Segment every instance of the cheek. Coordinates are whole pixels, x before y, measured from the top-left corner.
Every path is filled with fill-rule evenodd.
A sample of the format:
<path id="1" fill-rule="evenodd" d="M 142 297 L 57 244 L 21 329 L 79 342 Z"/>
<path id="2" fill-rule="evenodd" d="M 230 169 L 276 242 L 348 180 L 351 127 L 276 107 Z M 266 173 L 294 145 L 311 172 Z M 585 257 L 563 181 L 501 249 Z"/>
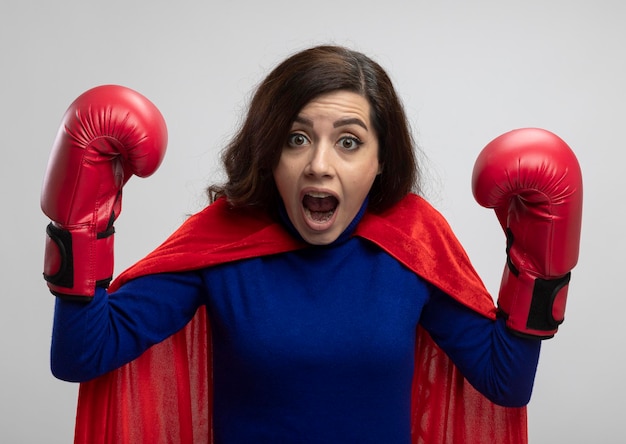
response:
<path id="1" fill-rule="evenodd" d="M 361 169 L 360 169 L 355 172 L 354 177 L 354 191 L 360 194 L 365 195 L 369 192 L 374 181 L 379 172 L 379 166 L 378 162 L 373 162 L 363 166 Z"/>

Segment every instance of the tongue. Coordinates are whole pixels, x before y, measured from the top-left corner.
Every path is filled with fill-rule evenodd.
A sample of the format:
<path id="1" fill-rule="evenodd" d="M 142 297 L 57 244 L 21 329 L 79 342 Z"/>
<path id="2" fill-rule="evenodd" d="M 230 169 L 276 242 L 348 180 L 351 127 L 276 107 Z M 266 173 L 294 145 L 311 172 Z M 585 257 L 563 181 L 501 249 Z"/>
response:
<path id="1" fill-rule="evenodd" d="M 335 197 L 330 196 L 321 198 L 312 196 L 306 195 L 303 200 L 304 206 L 313 212 L 326 212 L 333 211 L 337 205 L 337 201 Z"/>

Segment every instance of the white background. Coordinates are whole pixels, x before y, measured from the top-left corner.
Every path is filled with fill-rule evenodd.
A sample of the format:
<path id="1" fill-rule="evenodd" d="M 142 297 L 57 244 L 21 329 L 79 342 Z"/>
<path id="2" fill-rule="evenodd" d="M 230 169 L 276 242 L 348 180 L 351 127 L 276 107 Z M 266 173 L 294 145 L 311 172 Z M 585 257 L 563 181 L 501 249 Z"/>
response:
<path id="1" fill-rule="evenodd" d="M 551 130 L 567 141 L 579 157 L 585 179 L 585 203 L 580 262 L 573 274 L 566 321 L 556 338 L 544 343 L 534 394 L 529 407 L 530 443 L 625 443 L 624 418 L 625 375 L 623 314 L 626 310 L 624 299 L 624 137 L 626 93 L 626 5 L 619 0 L 415 1 L 198 1 L 3 1 L 0 9 L 0 132 L 3 160 L 0 164 L 2 199 L 0 266 L 2 282 L 0 313 L 0 441 L 4 443 L 69 443 L 72 435 L 77 386 L 53 379 L 49 371 L 49 344 L 54 300 L 41 278 L 46 219 L 39 209 L 39 193 L 50 149 L 65 108 L 84 90 L 103 83 L 124 84 L 148 96 L 161 110 L 169 124 L 170 148 L 161 169 L 149 179 L 132 179 L 125 190 L 124 210 L 117 224 L 116 274 L 156 246 L 191 213 L 205 205 L 204 186 L 219 179 L 218 153 L 236 127 L 252 89 L 275 64 L 293 52 L 318 43 L 340 43 L 369 54 L 389 71 L 405 104 L 418 142 L 428 157 L 428 197 L 446 215 L 493 295 L 497 290 L 504 259 L 504 238 L 492 212 L 479 207 L 471 197 L 470 178 L 473 162 L 481 148 L 494 137 L 515 127 L 538 126 Z"/>

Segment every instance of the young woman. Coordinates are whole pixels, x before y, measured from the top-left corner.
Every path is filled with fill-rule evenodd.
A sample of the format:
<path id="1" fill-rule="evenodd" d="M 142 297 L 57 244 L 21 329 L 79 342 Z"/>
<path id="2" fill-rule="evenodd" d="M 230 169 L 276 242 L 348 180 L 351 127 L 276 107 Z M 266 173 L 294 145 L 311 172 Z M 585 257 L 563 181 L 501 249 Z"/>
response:
<path id="1" fill-rule="evenodd" d="M 525 442 L 525 405 L 530 399 L 542 338 L 552 336 L 561 320 L 569 273 L 576 261 L 580 224 L 578 194 L 569 197 L 564 217 L 568 238 L 556 240 L 523 208 L 510 205 L 518 189 L 509 190 L 505 203 L 493 202 L 493 181 L 515 156 L 509 147 L 528 139 L 528 132 L 511 134 L 494 142 L 475 172 L 475 193 L 492 202 L 509 236 L 509 262 L 499 300 L 503 316 L 497 318 L 493 303 L 444 219 L 419 195 L 420 174 L 406 117 L 389 78 L 377 63 L 360 53 L 341 47 L 318 46 L 293 55 L 276 67 L 259 86 L 242 126 L 223 154 L 227 183 L 209 187 L 212 204 L 186 222 L 160 247 L 121 276 L 106 290 L 112 274 L 113 222 L 119 214 L 122 186 L 131 174 L 150 175 L 161 162 L 167 138 L 163 118 L 148 100 L 125 88 L 108 85 L 88 91 L 71 106 L 55 144 L 42 195 L 42 207 L 51 220 L 44 273 L 51 291 L 57 296 L 52 344 L 52 369 L 57 378 L 81 382 L 76 442 L 215 442 L 219 443 L 384 442 Z M 576 164 L 566 144 L 546 131 L 528 130 L 542 157 Z M 546 241 L 575 245 L 553 259 Z M 534 180 L 545 184 L 540 191 L 557 193 L 548 177 L 535 172 Z M 538 278 L 547 283 L 540 292 L 533 289 Z M 580 188 L 578 175 L 566 180 Z M 540 260 L 528 261 L 528 250 Z"/>

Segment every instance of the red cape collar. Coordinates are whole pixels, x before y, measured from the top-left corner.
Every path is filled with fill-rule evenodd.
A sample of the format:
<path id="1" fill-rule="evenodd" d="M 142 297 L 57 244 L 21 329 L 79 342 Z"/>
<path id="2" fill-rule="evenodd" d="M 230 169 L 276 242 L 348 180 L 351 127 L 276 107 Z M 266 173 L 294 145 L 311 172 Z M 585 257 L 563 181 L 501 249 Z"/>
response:
<path id="1" fill-rule="evenodd" d="M 493 302 L 463 249 L 445 220 L 432 206 L 419 196 L 409 195 L 390 210 L 380 215 L 366 212 L 354 234 L 374 243 L 419 275 L 459 301 L 480 313 L 490 317 L 495 317 Z M 307 246 L 287 232 L 282 224 L 270 218 L 265 212 L 253 210 L 239 210 L 230 208 L 225 199 L 221 199 L 190 218 L 160 246 L 145 258 L 119 276 L 110 288 L 114 290 L 128 280 L 147 274 L 198 269 L 237 260 L 292 251 Z"/>

